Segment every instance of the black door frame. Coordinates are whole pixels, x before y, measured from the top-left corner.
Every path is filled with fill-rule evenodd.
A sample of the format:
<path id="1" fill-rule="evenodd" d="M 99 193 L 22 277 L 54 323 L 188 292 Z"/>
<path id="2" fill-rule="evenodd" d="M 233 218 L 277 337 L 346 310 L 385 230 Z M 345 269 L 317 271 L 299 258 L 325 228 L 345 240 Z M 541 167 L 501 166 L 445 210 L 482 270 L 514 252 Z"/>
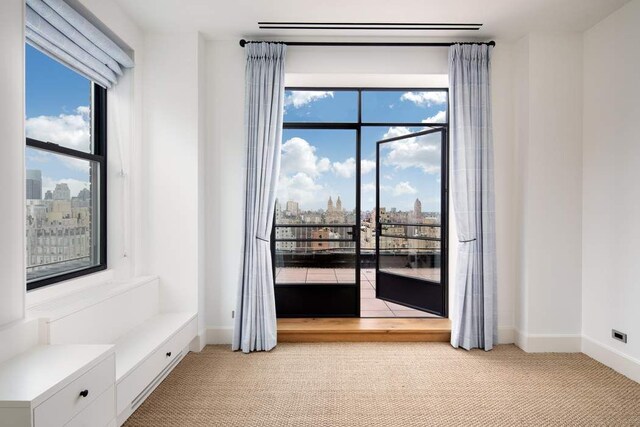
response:
<path id="1" fill-rule="evenodd" d="M 356 242 L 355 257 L 356 279 L 354 284 L 300 284 L 292 283 L 276 284 L 276 231 L 275 211 L 271 237 L 271 249 L 274 285 L 276 297 L 277 317 L 360 317 L 361 289 L 360 285 L 361 255 L 361 242 L 360 238 L 361 222 L 361 147 L 362 127 L 440 127 L 445 129 L 445 145 L 442 150 L 443 159 L 442 164 L 443 171 L 442 186 L 442 212 L 443 222 L 448 214 L 448 132 L 447 132 L 450 114 L 449 107 L 449 88 L 435 87 L 426 88 L 404 87 L 286 87 L 285 91 L 340 91 L 357 92 L 357 122 L 283 122 L 283 129 L 314 130 L 356 130 L 356 217 L 354 238 Z M 447 92 L 447 123 L 441 123 L 403 122 L 399 123 L 385 122 L 362 122 L 362 92 L 400 91 Z M 282 306 L 281 302 L 285 299 L 291 299 L 295 301 L 302 301 L 307 298 L 322 297 L 325 289 L 334 291 L 337 295 L 339 291 L 350 290 L 343 293 L 343 297 L 351 301 L 346 301 L 346 306 L 354 308 L 348 313 L 344 312 L 345 304 L 332 305 L 339 298 L 330 298 L 326 302 L 328 308 L 325 312 L 289 313 L 285 310 L 277 310 Z M 442 263 L 446 265 L 448 247 L 447 243 L 447 227 L 441 229 L 444 234 L 442 253 L 444 257 Z M 445 288 L 445 299 L 448 298 L 447 268 L 443 268 L 442 283 Z"/>
<path id="2" fill-rule="evenodd" d="M 447 126 L 442 125 L 434 126 L 429 129 L 409 134 L 377 141 L 376 146 L 376 255 L 375 259 L 376 265 L 376 298 L 398 304 L 444 317 L 448 317 L 448 171 L 448 137 Z M 440 254 L 440 282 L 438 283 L 427 280 L 397 275 L 380 270 L 380 239 L 382 232 L 380 217 L 380 145 L 435 133 L 441 132 L 441 183 Z M 437 299 L 431 308 L 408 303 L 402 300 L 407 294 L 414 295 L 421 294 L 422 298 Z M 383 278 L 394 279 L 398 282 L 394 290 L 394 296 L 380 296 L 380 285 Z M 386 225 L 404 225 L 402 224 L 390 223 Z"/>

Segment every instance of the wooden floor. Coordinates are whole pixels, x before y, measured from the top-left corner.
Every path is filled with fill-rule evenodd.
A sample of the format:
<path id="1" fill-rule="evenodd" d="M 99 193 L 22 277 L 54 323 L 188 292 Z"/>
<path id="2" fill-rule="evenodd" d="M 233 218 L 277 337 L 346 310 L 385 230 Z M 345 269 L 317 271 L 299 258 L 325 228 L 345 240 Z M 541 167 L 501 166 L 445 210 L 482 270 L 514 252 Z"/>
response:
<path id="1" fill-rule="evenodd" d="M 435 318 L 294 318 L 290 319 L 278 319 L 278 342 L 450 342 L 451 327 L 449 319 Z"/>

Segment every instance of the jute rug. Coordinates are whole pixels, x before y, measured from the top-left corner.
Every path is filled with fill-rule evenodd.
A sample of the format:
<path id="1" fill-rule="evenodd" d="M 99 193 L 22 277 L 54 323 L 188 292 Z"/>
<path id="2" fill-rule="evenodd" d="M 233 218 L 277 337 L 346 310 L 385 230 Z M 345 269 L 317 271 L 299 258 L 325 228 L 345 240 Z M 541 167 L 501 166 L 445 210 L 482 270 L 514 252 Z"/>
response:
<path id="1" fill-rule="evenodd" d="M 581 426 L 596 425 L 619 426 L 640 426 L 640 385 L 582 354 L 528 354 L 511 345 L 500 346 L 489 352 L 456 350 L 444 343 L 319 343 L 315 344 L 281 344 L 271 352 L 245 355 L 231 352 L 228 346 L 207 346 L 201 354 L 190 353 L 130 418 L 126 426 L 471 426 Z"/>

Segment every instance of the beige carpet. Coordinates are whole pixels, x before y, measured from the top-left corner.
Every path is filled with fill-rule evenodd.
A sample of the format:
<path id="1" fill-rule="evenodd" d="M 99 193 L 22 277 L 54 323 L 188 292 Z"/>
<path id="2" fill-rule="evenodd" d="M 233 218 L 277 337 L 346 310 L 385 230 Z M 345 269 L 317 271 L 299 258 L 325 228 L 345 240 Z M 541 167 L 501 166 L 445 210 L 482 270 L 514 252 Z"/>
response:
<path id="1" fill-rule="evenodd" d="M 200 354 L 189 354 L 131 417 L 126 426 L 449 426 L 481 425 L 486 426 L 585 426 L 589 425 L 640 426 L 640 385 L 582 354 L 527 354 L 513 346 L 500 346 L 490 352 L 457 350 L 443 343 L 319 343 L 315 344 L 281 344 L 272 352 L 246 355 L 231 352 L 228 346 L 209 346 Z"/>

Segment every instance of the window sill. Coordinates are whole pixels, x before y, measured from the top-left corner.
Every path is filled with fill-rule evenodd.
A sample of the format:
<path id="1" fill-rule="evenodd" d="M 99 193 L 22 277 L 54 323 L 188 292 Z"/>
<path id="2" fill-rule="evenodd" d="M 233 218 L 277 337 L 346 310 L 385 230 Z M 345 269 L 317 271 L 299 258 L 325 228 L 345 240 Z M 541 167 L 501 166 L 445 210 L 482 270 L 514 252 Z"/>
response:
<path id="1" fill-rule="evenodd" d="M 154 280 L 157 280 L 157 276 L 144 276 L 123 280 L 116 280 L 105 282 L 80 290 L 48 298 L 33 305 L 27 309 L 27 317 L 33 317 L 44 318 L 48 321 L 56 320 L 82 310 L 116 296 L 127 292 L 137 287 L 145 285 Z"/>
<path id="2" fill-rule="evenodd" d="M 92 289 L 113 281 L 114 272 L 111 268 L 97 273 L 87 275 L 61 282 L 51 285 L 27 291 L 25 303 L 27 311 L 33 308 L 46 303 L 50 301 L 80 292 L 90 292 Z"/>

